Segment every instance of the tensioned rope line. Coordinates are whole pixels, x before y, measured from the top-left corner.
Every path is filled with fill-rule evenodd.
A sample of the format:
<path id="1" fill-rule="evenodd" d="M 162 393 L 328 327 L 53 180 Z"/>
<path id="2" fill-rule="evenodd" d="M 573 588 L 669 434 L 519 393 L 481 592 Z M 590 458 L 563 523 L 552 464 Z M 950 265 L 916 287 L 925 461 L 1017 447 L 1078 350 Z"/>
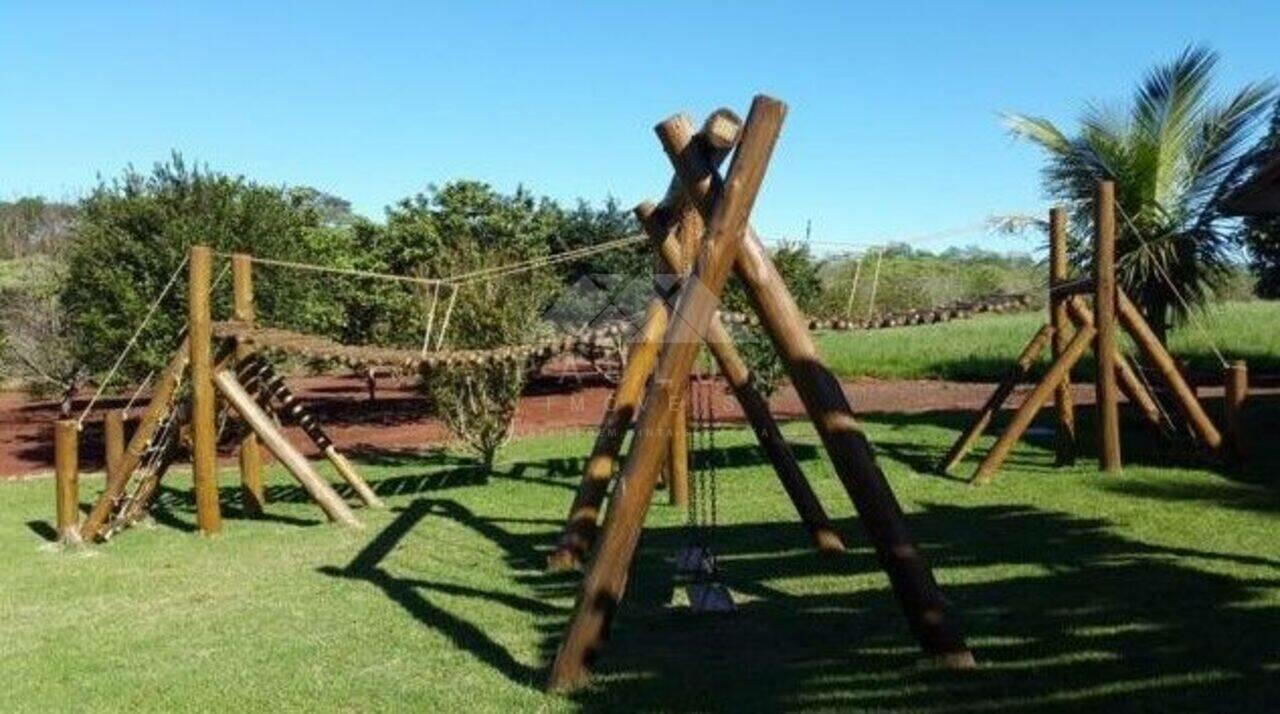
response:
<path id="1" fill-rule="evenodd" d="M 648 239 L 644 234 L 637 234 L 595 245 L 583 247 L 505 265 L 479 269 L 443 278 L 428 278 L 354 268 L 348 268 L 253 256 L 248 256 L 252 263 L 306 271 L 403 282 L 429 286 L 462 284 L 524 272 L 613 250 Z M 231 253 L 217 252 L 219 257 L 231 257 Z"/>
<path id="2" fill-rule="evenodd" d="M 182 260 L 172 273 L 157 297 L 151 303 L 144 317 L 120 352 L 103 380 L 100 384 L 77 420 L 77 429 L 83 428 L 83 424 L 96 402 L 101 396 L 146 327 L 163 301 L 176 283 L 177 279 L 188 262 L 190 256 L 184 255 Z"/>
<path id="3" fill-rule="evenodd" d="M 130 339 L 122 349 L 109 371 L 77 420 L 77 429 L 82 428 L 85 419 L 112 380 L 124 360 L 135 345 L 138 338 L 149 323 L 157 309 L 175 283 L 177 277 L 185 267 L 189 259 L 189 254 L 179 264 L 160 293 L 150 306 L 148 311 Z M 132 407 L 144 387 L 153 377 L 156 372 L 153 368 L 144 378 L 124 407 L 125 412 Z M 215 289 L 224 279 L 230 268 L 230 263 L 225 263 L 211 284 Z M 180 339 L 187 329 L 189 323 L 185 320 L 178 333 Z"/>
<path id="4" fill-rule="evenodd" d="M 1118 212 L 1123 218 L 1139 241 L 1141 247 L 1151 259 L 1153 266 L 1183 307 L 1189 319 L 1202 335 L 1224 369 L 1228 368 L 1229 364 L 1220 350 L 1212 335 L 1199 319 L 1192 307 L 1172 280 L 1128 213 L 1118 200 L 1114 204 Z"/>

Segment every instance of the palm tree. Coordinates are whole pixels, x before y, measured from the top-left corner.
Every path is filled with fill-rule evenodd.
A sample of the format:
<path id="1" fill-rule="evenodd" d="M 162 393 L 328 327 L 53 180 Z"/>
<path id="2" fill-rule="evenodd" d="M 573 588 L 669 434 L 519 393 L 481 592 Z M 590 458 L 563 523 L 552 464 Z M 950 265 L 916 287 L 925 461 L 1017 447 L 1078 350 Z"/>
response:
<path id="1" fill-rule="evenodd" d="M 1031 140 L 1050 153 L 1043 180 L 1047 193 L 1070 206 L 1075 237 L 1092 234 L 1092 201 L 1097 181 L 1107 179 L 1115 181 L 1118 210 L 1117 261 L 1120 283 L 1138 303 L 1163 341 L 1170 316 L 1183 316 L 1188 306 L 1197 306 L 1225 278 L 1240 241 L 1235 221 L 1223 215 L 1220 203 L 1242 174 L 1241 160 L 1274 92 L 1271 82 L 1249 84 L 1223 101 L 1211 94 L 1211 82 L 1218 55 L 1204 48 L 1188 47 L 1174 60 L 1151 69 L 1126 110 L 1089 105 L 1080 120 L 1079 134 L 1071 138 L 1047 119 L 1019 114 L 1005 115 L 1006 125 L 1015 136 Z M 1088 265 L 1092 259 L 1088 241 L 1076 240 L 1073 246 L 1077 265 Z"/>

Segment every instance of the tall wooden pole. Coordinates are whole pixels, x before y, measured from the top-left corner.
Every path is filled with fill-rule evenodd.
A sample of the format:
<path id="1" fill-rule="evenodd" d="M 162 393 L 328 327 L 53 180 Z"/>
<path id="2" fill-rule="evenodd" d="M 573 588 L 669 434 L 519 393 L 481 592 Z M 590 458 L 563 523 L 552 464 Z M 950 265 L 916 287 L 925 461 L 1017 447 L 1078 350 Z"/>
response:
<path id="1" fill-rule="evenodd" d="M 1100 470 L 1109 473 L 1117 473 L 1122 469 L 1116 360 L 1118 348 L 1116 333 L 1116 292 L 1115 245 L 1116 235 L 1114 182 L 1101 180 L 1098 184 L 1095 202 L 1095 324 L 1097 332 L 1095 356 L 1097 365 L 1096 386 L 1099 421 Z"/>
<path id="2" fill-rule="evenodd" d="M 1228 460 L 1236 466 L 1243 464 L 1247 453 L 1244 435 L 1244 426 L 1243 409 L 1248 396 L 1248 369 L 1245 361 L 1236 361 L 1227 367 L 1224 373 L 1224 415 L 1225 443 Z"/>
<path id="3" fill-rule="evenodd" d="M 266 501 L 265 491 L 262 478 L 262 467 L 258 436 L 251 430 L 245 429 L 238 446 L 238 457 L 242 488 L 242 502 L 245 514 L 252 517 L 261 515 Z M 236 253 L 231 259 L 233 284 L 233 319 L 251 325 L 256 319 L 251 256 Z M 241 364 L 251 357 L 253 350 L 247 340 L 238 338 L 235 349 L 236 364 Z"/>
<path id="4" fill-rule="evenodd" d="M 207 246 L 193 246 L 190 253 L 188 297 L 189 317 L 189 335 L 192 388 L 192 461 L 197 527 L 206 535 L 216 534 L 222 529 L 216 469 L 216 432 L 215 421 L 216 409 L 212 370 L 212 288 L 213 254 Z"/>
<path id="5" fill-rule="evenodd" d="M 59 542 L 70 545 L 81 542 L 78 526 L 79 511 L 78 492 L 79 473 L 78 454 L 79 430 L 77 422 L 72 419 L 64 419 L 56 421 L 54 432 L 56 530 Z"/>
<path id="6" fill-rule="evenodd" d="M 859 425 L 838 380 L 824 364 L 807 329 L 807 323 L 756 233 L 749 228 L 734 263 L 734 273 L 742 282 L 765 328 L 787 367 L 792 382 L 820 436 L 844 488 L 852 500 L 914 634 L 926 652 L 938 657 L 942 665 L 960 669 L 975 666 L 952 609 L 933 577 L 929 565 L 908 530 L 905 517 L 875 458 L 873 449 Z M 693 128 L 687 118 L 677 117 L 661 125 L 664 146 L 690 198 L 706 218 L 715 204 L 714 198 L 723 184 L 705 152 L 695 149 Z"/>
<path id="7" fill-rule="evenodd" d="M 1054 331 L 1052 342 L 1052 355 L 1054 362 L 1060 357 L 1070 339 L 1070 323 L 1067 305 L 1070 296 L 1060 294 L 1056 288 L 1064 284 L 1069 276 L 1067 233 L 1067 216 L 1064 208 L 1056 207 L 1050 210 L 1050 296 L 1049 305 L 1051 324 Z M 1076 444 L 1074 406 L 1071 391 L 1070 371 L 1055 389 L 1056 435 L 1055 444 L 1057 465 L 1070 465 L 1076 461 Z"/>
<path id="8" fill-rule="evenodd" d="M 113 410 L 107 411 L 104 415 L 103 427 L 105 468 L 107 474 L 118 471 L 123 461 L 125 448 L 124 420 L 125 414 L 123 410 Z"/>
<path id="9" fill-rule="evenodd" d="M 681 291 L 651 388 L 645 398 L 635 430 L 635 440 L 618 483 L 595 556 L 585 576 L 571 620 L 552 667 L 548 687 L 559 690 L 577 686 L 585 680 L 588 662 L 595 656 L 605 636 L 612 616 L 620 601 L 666 446 L 671 422 L 671 405 L 683 395 L 702 337 L 715 314 L 718 300 L 744 233 L 785 115 L 785 104 L 760 95 L 754 102 L 744 127 L 742 141 L 732 161 L 723 193 L 717 200 L 713 197 L 714 214 L 708 221 L 707 239 L 690 284 Z"/>

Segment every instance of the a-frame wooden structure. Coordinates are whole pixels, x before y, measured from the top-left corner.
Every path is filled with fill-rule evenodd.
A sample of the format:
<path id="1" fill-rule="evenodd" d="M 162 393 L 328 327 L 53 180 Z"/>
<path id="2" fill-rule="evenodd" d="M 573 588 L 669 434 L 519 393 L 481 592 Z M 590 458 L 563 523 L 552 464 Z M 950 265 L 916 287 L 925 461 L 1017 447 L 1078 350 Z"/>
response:
<path id="1" fill-rule="evenodd" d="M 235 411 L 244 427 L 238 445 L 244 509 L 247 515 L 260 515 L 265 503 L 259 443 L 272 453 L 332 521 L 356 528 L 361 524 L 346 502 L 279 430 L 273 414 L 288 414 L 296 421 L 364 505 L 381 508 L 382 502 L 346 458 L 338 452 L 318 421 L 297 401 L 264 357 L 254 353 L 251 339 L 215 338 L 212 319 L 213 252 L 197 245 L 190 250 L 188 292 L 188 334 L 159 376 L 128 445 L 111 463 L 104 488 L 78 532 L 81 539 L 90 542 L 109 536 L 145 516 L 165 473 L 176 456 L 182 426 L 189 427 L 198 530 L 209 535 L 221 530 L 221 512 L 215 468 L 218 414 L 223 410 Z M 254 320 L 251 261 L 247 255 L 232 256 L 234 318 L 249 325 Z M 180 398 L 183 379 L 190 381 L 188 405 Z"/>
<path id="2" fill-rule="evenodd" d="M 974 663 L 955 618 L 918 547 L 909 534 L 903 514 L 835 376 L 823 364 L 801 314 L 748 220 L 787 111 L 783 102 L 759 95 L 752 104 L 724 180 L 716 168 L 729 146 L 717 141 L 716 121 L 731 121 L 732 113 L 721 112 L 699 138 L 690 119 L 680 114 L 657 125 L 658 137 L 674 167 L 679 191 L 658 206 L 637 211 L 651 234 L 665 237 L 679 220 L 685 203 L 706 222 L 703 242 L 689 278 L 681 286 L 668 319 L 646 323 L 656 365 L 651 382 L 639 404 L 632 445 L 613 490 L 606 515 L 590 557 L 573 614 L 553 664 L 548 684 L 550 689 L 571 689 L 586 680 L 588 665 L 601 647 L 624 591 L 627 575 L 667 451 L 676 407 L 684 397 L 697 351 L 702 344 L 728 344 L 713 334 L 718 300 L 731 271 L 742 281 L 764 328 L 774 343 L 872 543 L 913 632 L 926 652 L 950 667 L 971 667 Z M 621 431 L 637 404 L 624 402 L 621 388 L 610 412 Z M 575 515 L 585 527 L 578 532 L 594 532 L 595 513 L 579 513 L 575 500 Z M 602 468 L 591 488 L 604 489 L 608 472 Z M 644 344 L 644 330 L 632 353 Z"/>
<path id="3" fill-rule="evenodd" d="M 1117 325 L 1125 330 L 1163 386 L 1187 427 L 1204 448 L 1236 460 L 1240 454 L 1239 412 L 1247 390 L 1247 371 L 1243 361 L 1228 365 L 1225 376 L 1228 438 L 1223 437 L 1170 355 L 1133 302 L 1117 284 L 1115 259 L 1116 219 L 1115 187 L 1111 181 L 1100 181 L 1094 203 L 1094 269 L 1092 277 L 1071 279 L 1069 275 L 1065 209 L 1055 207 L 1050 213 L 1050 278 L 1049 321 L 1033 336 L 1002 381 L 946 455 L 939 468 L 944 474 L 956 466 L 972 449 L 999 410 L 1051 341 L 1053 360 L 1045 375 L 1027 395 L 970 480 L 977 486 L 992 482 L 1010 451 L 1051 396 L 1055 399 L 1057 463 L 1068 464 L 1075 460 L 1076 430 L 1070 386 L 1072 369 L 1091 347 L 1096 358 L 1096 393 L 1100 468 L 1106 472 L 1120 472 L 1122 465 L 1118 394 L 1122 393 L 1148 423 L 1160 431 L 1173 428 L 1164 410 L 1135 367 L 1119 349 Z M 1093 310 L 1084 303 L 1087 293 L 1093 296 Z"/>

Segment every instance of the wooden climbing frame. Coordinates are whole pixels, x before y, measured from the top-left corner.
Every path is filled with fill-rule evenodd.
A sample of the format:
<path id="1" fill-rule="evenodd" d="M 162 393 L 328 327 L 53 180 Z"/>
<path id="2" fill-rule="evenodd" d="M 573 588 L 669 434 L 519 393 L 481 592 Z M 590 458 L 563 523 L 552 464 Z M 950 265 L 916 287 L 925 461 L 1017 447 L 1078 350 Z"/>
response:
<path id="1" fill-rule="evenodd" d="M 1076 454 L 1075 410 L 1070 390 L 1072 368 L 1091 347 L 1096 358 L 1095 394 L 1098 407 L 1099 468 L 1102 472 L 1117 473 L 1122 467 L 1119 394 L 1123 394 L 1149 425 L 1162 430 L 1171 427 L 1165 410 L 1134 366 L 1119 348 L 1118 333 L 1124 330 L 1170 395 L 1174 406 L 1203 446 L 1238 464 L 1242 451 L 1232 446 L 1244 438 L 1225 439 L 1137 307 L 1117 284 L 1115 264 L 1116 215 L 1115 188 L 1110 180 L 1098 183 L 1094 208 L 1094 272 L 1090 279 L 1073 281 L 1068 278 L 1066 214 L 1062 207 L 1050 211 L 1050 259 L 1049 320 L 1034 337 L 968 427 L 957 439 L 939 467 L 943 473 L 950 471 L 970 452 L 997 412 L 1040 355 L 1046 342 L 1052 343 L 1052 362 L 1041 380 L 1029 392 L 974 473 L 972 483 L 980 485 L 992 482 L 1008 455 L 1050 397 L 1055 398 L 1056 464 L 1073 464 Z M 1227 393 L 1224 421 L 1229 433 L 1240 434 L 1240 412 L 1247 390 L 1247 367 L 1241 362 L 1227 367 L 1224 377 Z M 1085 292 L 1093 292 L 1093 310 L 1084 303 Z"/>

